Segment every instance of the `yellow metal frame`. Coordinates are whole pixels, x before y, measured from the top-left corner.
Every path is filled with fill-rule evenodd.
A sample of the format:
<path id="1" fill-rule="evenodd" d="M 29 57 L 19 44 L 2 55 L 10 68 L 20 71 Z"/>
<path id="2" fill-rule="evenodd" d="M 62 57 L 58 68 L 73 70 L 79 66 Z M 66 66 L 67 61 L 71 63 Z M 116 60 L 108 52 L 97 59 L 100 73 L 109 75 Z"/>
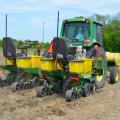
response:
<path id="1" fill-rule="evenodd" d="M 115 77 L 116 83 L 119 79 L 119 71 L 116 71 L 115 73 Z"/>

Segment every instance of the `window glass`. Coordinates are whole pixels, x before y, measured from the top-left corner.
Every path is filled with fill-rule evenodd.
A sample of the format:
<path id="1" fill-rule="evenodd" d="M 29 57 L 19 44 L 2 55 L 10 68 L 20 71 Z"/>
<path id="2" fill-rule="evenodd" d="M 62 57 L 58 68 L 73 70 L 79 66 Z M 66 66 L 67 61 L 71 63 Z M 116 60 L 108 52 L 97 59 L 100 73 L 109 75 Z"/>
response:
<path id="1" fill-rule="evenodd" d="M 98 24 L 94 23 L 93 26 L 93 30 L 94 28 L 93 33 L 94 37 L 97 41 L 98 42 L 102 45 L 102 27 Z"/>
<path id="2" fill-rule="evenodd" d="M 84 22 L 72 22 L 74 23 L 70 22 L 69 23 L 65 23 L 64 26 L 64 32 L 63 36 L 71 40 L 72 39 L 77 39 L 81 41 L 83 41 L 89 37 L 89 24 Z"/>

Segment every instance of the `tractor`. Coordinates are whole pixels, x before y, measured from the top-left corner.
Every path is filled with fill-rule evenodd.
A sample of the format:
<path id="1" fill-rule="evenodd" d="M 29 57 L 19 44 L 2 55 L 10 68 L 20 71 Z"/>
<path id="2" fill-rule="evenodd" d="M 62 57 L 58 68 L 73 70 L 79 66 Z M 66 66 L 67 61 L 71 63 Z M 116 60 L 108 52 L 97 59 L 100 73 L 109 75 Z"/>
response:
<path id="1" fill-rule="evenodd" d="M 112 59 L 112 63 L 109 59 L 109 62 L 107 61 L 108 57 L 106 57 L 106 53 L 103 46 L 102 33 L 102 26 L 103 26 L 100 22 L 93 19 L 87 19 L 83 17 L 76 17 L 69 19 L 65 19 L 62 24 L 61 30 L 60 37 L 55 37 L 52 41 L 48 50 L 44 55 L 41 60 L 41 70 L 43 73 L 44 78 L 44 82 L 43 85 L 38 87 L 36 92 L 38 97 L 42 97 L 51 94 L 55 92 L 61 92 L 65 94 L 66 101 L 68 102 L 72 101 L 81 96 L 86 97 L 92 93 L 96 90 L 102 88 L 104 85 L 106 81 L 107 71 L 109 67 L 110 73 L 110 77 L 111 75 L 109 82 L 112 83 L 117 83 L 120 78 L 120 72 L 114 61 Z M 113 72 L 114 69 L 114 74 Z"/>

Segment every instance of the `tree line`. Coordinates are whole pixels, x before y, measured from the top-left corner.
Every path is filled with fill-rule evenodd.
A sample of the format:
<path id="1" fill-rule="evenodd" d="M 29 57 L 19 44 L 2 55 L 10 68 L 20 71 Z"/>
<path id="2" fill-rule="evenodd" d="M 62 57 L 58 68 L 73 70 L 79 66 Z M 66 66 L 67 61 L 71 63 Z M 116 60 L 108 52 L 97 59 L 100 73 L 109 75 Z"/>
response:
<path id="1" fill-rule="evenodd" d="M 40 45 L 42 47 L 40 48 L 44 50 L 47 49 L 49 46 L 49 42 L 40 42 L 36 40 L 33 44 L 31 44 L 29 48 L 33 49 L 36 48 L 37 45 Z M 18 40 L 14 39 L 16 47 L 17 48 L 18 48 L 24 44 L 25 44 L 25 41 L 21 40 Z M 0 39 L 0 46 L 1 48 L 3 44 L 3 40 L 1 39 Z M 32 41 L 30 40 L 25 40 L 27 41 Z M 30 42 L 26 43 L 28 44 Z"/>

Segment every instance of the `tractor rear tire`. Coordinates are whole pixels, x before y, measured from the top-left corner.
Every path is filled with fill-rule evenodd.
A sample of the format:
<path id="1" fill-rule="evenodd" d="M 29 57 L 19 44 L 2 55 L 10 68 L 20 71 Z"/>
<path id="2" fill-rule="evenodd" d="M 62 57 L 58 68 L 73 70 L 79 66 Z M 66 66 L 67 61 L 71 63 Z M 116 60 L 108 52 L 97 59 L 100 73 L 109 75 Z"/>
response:
<path id="1" fill-rule="evenodd" d="M 115 66 L 113 66 L 110 73 L 110 78 L 109 82 L 110 84 L 114 84 L 118 82 L 119 82 L 120 78 L 120 72 L 119 68 L 118 68 Z"/>

